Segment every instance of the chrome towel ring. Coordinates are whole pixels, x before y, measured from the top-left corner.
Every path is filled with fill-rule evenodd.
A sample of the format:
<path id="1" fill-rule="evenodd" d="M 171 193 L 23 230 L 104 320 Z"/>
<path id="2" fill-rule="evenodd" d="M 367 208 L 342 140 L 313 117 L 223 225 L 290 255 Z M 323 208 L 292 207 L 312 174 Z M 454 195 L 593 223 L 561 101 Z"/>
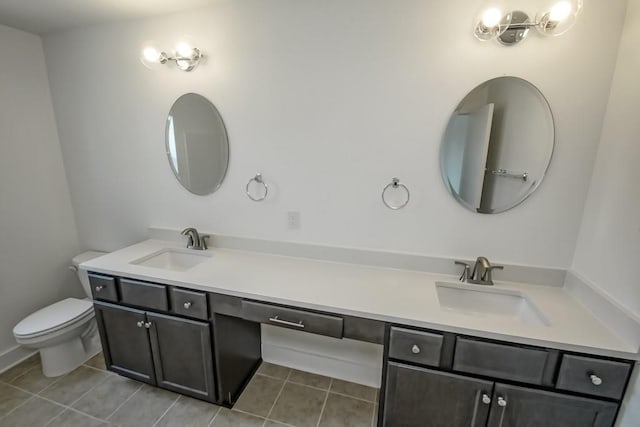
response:
<path id="1" fill-rule="evenodd" d="M 262 201 L 266 198 L 268 191 L 268 187 L 264 181 L 262 177 L 261 173 L 257 173 L 254 177 L 250 179 L 246 185 L 245 190 L 246 193 L 249 199 L 256 202 Z M 259 184 L 261 184 L 264 188 L 264 194 L 260 197 L 253 197 L 250 191 L 249 190 L 250 184 L 254 181 Z"/>
<path id="2" fill-rule="evenodd" d="M 381 195 L 383 203 L 389 208 L 393 210 L 403 209 L 408 203 L 410 199 L 410 193 L 408 189 L 405 185 L 401 183 L 397 177 L 392 178 L 392 182 L 385 186 L 383 190 Z M 387 192 L 390 188 L 396 189 L 401 188 L 406 194 L 406 199 L 401 203 L 397 205 L 393 205 L 388 203 L 385 196 Z"/>

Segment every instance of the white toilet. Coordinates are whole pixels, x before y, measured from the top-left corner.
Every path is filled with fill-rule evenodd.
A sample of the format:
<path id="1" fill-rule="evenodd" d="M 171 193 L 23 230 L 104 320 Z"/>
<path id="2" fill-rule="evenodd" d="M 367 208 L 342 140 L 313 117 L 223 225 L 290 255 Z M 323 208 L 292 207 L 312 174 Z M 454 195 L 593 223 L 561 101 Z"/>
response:
<path id="1" fill-rule="evenodd" d="M 80 263 L 96 258 L 105 253 L 90 251 L 81 254 L 73 258 L 71 269 L 76 270 L 82 286 L 89 298 L 84 299 L 68 298 L 41 309 L 23 319 L 12 330 L 17 343 L 25 347 L 39 350 L 44 376 L 53 377 L 65 374 L 77 368 L 101 349 L 92 301 L 89 281 L 86 271 L 77 269 Z"/>

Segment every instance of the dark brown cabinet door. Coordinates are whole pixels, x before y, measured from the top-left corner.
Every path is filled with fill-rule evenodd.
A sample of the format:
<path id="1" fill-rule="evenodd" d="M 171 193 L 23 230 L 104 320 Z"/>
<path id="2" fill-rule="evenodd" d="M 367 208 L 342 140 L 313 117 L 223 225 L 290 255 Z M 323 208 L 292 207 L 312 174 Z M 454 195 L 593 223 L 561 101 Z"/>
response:
<path id="1" fill-rule="evenodd" d="M 157 383 L 161 387 L 211 402 L 215 401 L 215 391 L 210 325 L 207 323 L 147 312 L 150 336 L 153 353 Z"/>
<path id="2" fill-rule="evenodd" d="M 465 377 L 453 374 L 396 363 L 388 362 L 383 425 L 387 427 L 422 427 L 426 426 L 435 427 L 484 427 L 488 416 L 493 386 L 493 382 Z"/>
<path id="3" fill-rule="evenodd" d="M 94 308 L 102 342 L 103 351 L 107 368 L 122 375 L 151 384 L 155 384 L 155 375 L 153 367 L 153 362 L 148 334 L 145 324 L 146 320 L 144 311 L 100 302 L 94 302 Z"/>
<path id="4" fill-rule="evenodd" d="M 540 390 L 531 389 L 496 383 L 488 426 L 489 427 L 611 427 L 614 423 L 618 405 L 614 403 L 593 399 L 578 397 Z"/>

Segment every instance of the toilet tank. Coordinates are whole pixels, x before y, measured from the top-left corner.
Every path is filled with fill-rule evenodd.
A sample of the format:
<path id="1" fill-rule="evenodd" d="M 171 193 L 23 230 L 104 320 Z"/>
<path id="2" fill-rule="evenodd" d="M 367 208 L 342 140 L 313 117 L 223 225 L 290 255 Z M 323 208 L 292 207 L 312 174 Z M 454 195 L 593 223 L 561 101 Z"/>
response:
<path id="1" fill-rule="evenodd" d="M 105 252 L 92 251 L 88 251 L 75 256 L 72 260 L 72 264 L 71 268 L 76 271 L 77 274 L 82 285 L 83 289 L 88 297 L 91 297 L 90 285 L 88 276 L 86 270 L 81 270 L 77 267 L 82 263 L 91 260 L 106 254 Z"/>

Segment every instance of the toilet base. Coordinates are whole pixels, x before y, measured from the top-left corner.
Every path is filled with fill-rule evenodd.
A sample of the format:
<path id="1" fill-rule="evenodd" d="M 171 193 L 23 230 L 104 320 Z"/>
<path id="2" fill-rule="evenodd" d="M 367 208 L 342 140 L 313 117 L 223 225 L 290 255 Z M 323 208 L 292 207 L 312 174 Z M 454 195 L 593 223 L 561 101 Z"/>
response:
<path id="1" fill-rule="evenodd" d="M 47 377 L 57 377 L 69 373 L 80 366 L 101 351 L 101 347 L 98 334 L 96 330 L 92 330 L 83 337 L 77 337 L 59 344 L 42 348 L 39 349 L 43 373 Z"/>

